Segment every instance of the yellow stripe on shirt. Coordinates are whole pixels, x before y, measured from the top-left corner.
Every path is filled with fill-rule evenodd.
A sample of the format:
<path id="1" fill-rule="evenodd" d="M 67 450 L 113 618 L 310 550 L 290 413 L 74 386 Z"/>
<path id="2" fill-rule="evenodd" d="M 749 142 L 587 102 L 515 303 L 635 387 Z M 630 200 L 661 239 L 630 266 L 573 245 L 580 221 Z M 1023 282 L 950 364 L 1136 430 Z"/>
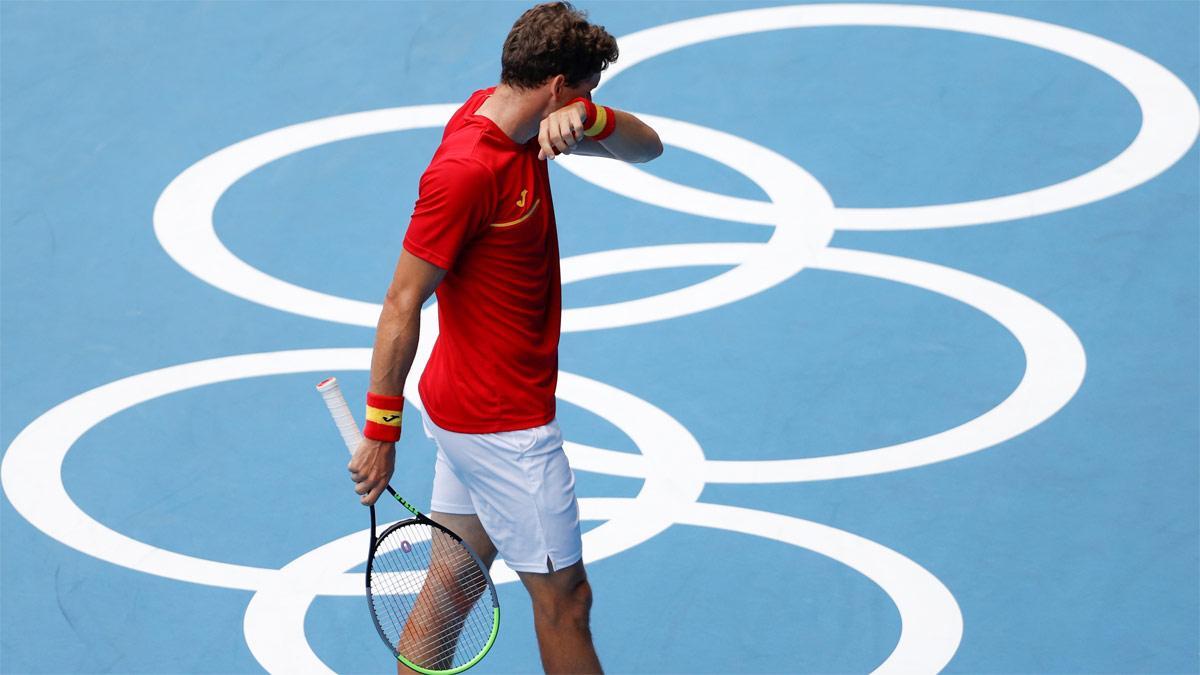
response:
<path id="1" fill-rule="evenodd" d="M 510 227 L 521 223 L 528 219 L 537 209 L 540 203 L 540 199 L 537 199 L 532 205 L 526 213 L 519 218 L 508 222 L 491 224 L 490 226 L 499 228 Z"/>

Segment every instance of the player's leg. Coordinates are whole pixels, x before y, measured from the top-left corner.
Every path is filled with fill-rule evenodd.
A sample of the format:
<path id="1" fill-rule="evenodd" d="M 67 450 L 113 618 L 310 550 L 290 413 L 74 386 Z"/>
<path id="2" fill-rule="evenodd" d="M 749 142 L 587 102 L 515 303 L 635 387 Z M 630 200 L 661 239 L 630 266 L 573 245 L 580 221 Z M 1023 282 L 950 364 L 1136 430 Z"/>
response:
<path id="1" fill-rule="evenodd" d="M 435 528 L 431 543 L 431 557 L 429 571 L 401 636 L 399 651 L 433 669 L 449 669 L 466 616 L 487 589 L 486 583 L 482 583 L 471 557 L 450 537 Z M 432 511 L 429 517 L 461 536 L 489 568 L 497 552 L 475 515 L 449 514 Z M 402 673 L 409 670 L 400 663 L 398 670 Z"/>
<path id="2" fill-rule="evenodd" d="M 592 592 L 581 560 L 580 561 L 563 569 L 547 573 L 518 572 L 531 597 L 536 630 L 543 668 L 546 673 L 602 673 L 591 635 L 589 617 L 592 600 Z"/>
<path id="3" fill-rule="evenodd" d="M 533 600 L 536 628 L 546 672 L 599 672 L 600 668 L 587 626 L 592 593 L 582 566 L 582 546 L 574 476 L 564 452 L 562 434 L 556 421 L 546 425 L 517 431 L 474 435 L 451 432 L 429 425 L 457 475 L 469 489 L 481 523 L 510 568 L 519 573 Z"/>

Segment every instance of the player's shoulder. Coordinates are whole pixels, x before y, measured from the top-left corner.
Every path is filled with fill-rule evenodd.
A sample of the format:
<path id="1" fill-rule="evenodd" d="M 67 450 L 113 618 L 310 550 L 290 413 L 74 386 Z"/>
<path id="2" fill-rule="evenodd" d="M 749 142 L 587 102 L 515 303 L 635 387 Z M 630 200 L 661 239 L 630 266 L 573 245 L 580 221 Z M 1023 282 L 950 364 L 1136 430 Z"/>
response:
<path id="1" fill-rule="evenodd" d="M 448 152 L 444 153 L 439 151 L 424 173 L 421 180 L 422 184 L 432 184 L 439 183 L 460 190 L 471 190 L 475 191 L 494 190 L 496 181 L 493 171 L 484 161 L 469 152 Z"/>
<path id="2" fill-rule="evenodd" d="M 434 172 L 455 177 L 466 180 L 474 180 L 486 177 L 490 178 L 493 174 L 492 170 L 484 160 L 469 152 L 456 152 L 437 155 L 430 164 L 428 170 Z"/>

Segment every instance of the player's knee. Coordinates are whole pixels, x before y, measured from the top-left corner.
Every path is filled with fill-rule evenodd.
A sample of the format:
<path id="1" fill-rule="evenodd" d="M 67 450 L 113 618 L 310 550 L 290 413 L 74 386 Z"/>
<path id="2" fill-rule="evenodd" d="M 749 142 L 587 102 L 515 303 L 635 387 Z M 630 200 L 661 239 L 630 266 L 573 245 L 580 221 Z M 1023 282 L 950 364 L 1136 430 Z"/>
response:
<path id="1" fill-rule="evenodd" d="M 570 593 L 567 602 L 569 615 L 572 621 L 585 626 L 588 624 L 590 612 L 593 602 L 592 590 L 589 583 L 583 579 Z"/>
<path id="2" fill-rule="evenodd" d="M 481 594 L 484 589 L 472 578 L 464 576 L 462 568 L 454 568 L 444 564 L 434 563 L 430 568 L 427 578 L 436 584 L 437 594 L 455 612 L 463 614 L 470 610 Z"/>
<path id="3" fill-rule="evenodd" d="M 588 631 L 590 611 L 593 602 L 592 589 L 586 580 L 581 580 L 578 584 L 555 593 L 549 594 L 538 603 L 537 609 L 543 620 L 557 626 L 574 628 L 579 630 Z"/>

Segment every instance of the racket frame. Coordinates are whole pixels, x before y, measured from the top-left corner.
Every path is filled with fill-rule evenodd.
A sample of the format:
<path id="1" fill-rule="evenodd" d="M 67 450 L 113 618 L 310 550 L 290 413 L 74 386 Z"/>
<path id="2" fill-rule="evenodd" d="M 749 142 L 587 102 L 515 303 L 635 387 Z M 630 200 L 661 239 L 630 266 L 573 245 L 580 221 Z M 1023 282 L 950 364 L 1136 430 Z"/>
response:
<path id="1" fill-rule="evenodd" d="M 415 516 L 392 524 L 376 537 L 376 517 L 373 505 L 371 507 L 371 542 L 365 577 L 368 607 L 374 624 L 382 640 L 391 648 L 395 657 L 407 667 L 425 675 L 456 675 L 474 666 L 490 651 L 498 635 L 500 612 L 497 592 L 486 567 L 470 545 L 451 530 L 431 519 L 412 507 L 388 486 L 388 491 Z M 491 631 L 486 643 L 470 661 L 452 669 L 436 670 L 425 668 L 410 661 L 401 654 L 398 649 L 392 646 L 375 610 L 371 585 L 371 577 L 374 561 L 374 555 L 379 541 L 383 540 L 393 531 L 412 524 L 422 524 L 435 528 L 458 542 L 484 573 L 492 603 L 493 617 Z"/>

